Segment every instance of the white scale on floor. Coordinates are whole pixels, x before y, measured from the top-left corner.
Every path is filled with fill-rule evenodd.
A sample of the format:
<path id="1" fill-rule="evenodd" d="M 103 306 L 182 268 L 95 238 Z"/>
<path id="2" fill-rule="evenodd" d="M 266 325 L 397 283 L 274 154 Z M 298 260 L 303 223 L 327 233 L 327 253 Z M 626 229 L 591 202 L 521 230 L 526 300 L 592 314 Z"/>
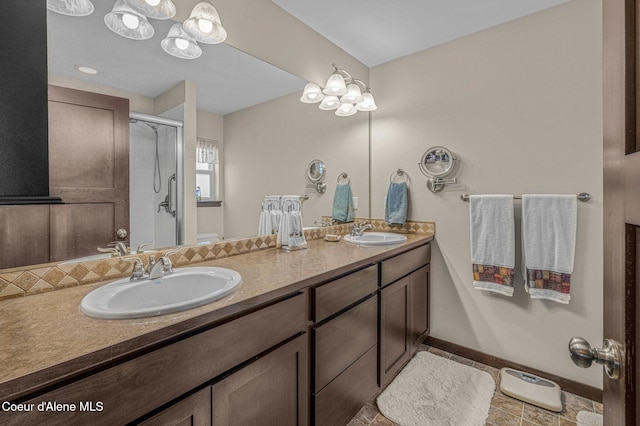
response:
<path id="1" fill-rule="evenodd" d="M 500 374 L 500 390 L 505 394 L 533 405 L 549 410 L 557 412 L 562 411 L 561 392 L 560 386 L 554 382 L 539 377 L 529 373 L 508 368 L 502 368 Z"/>

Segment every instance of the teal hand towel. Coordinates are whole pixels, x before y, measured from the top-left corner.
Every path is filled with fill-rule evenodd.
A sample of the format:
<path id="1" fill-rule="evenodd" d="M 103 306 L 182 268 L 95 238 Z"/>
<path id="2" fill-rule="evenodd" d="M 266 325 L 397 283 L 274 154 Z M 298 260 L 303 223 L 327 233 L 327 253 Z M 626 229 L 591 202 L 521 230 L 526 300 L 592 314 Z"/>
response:
<path id="1" fill-rule="evenodd" d="M 333 206 L 332 219 L 343 222 L 350 222 L 354 221 L 355 217 L 351 188 L 349 182 L 344 184 L 338 184 L 334 195 Z"/>
<path id="2" fill-rule="evenodd" d="M 406 221 L 408 204 L 407 195 L 407 186 L 406 182 L 395 183 L 397 182 L 391 182 L 387 194 L 385 210 L 385 222 L 389 224 L 404 224 Z"/>

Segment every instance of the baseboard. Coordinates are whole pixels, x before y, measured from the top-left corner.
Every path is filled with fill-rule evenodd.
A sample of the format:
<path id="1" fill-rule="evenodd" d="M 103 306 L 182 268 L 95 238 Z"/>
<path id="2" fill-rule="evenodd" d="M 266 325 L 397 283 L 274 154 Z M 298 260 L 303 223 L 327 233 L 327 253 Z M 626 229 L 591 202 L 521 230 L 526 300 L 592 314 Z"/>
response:
<path id="1" fill-rule="evenodd" d="M 506 367 L 529 372 L 535 375 L 548 379 L 557 383 L 564 391 L 587 398 L 594 401 L 602 402 L 603 395 L 603 391 L 597 388 L 567 379 L 558 376 L 550 373 L 538 370 L 484 353 L 476 350 L 465 347 L 433 337 L 427 337 L 425 344 L 468 359 L 499 369 Z"/>

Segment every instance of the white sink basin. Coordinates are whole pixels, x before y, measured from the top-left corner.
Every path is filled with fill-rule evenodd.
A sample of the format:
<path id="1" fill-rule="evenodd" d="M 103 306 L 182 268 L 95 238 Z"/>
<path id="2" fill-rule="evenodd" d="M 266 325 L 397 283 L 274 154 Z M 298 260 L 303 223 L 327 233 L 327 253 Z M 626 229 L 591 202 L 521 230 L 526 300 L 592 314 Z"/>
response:
<path id="1" fill-rule="evenodd" d="M 118 280 L 94 290 L 84 297 L 80 305 L 80 309 L 85 315 L 96 318 L 109 319 L 120 319 L 148 317 L 182 311 L 203 305 L 224 297 L 234 291 L 241 283 L 241 277 L 239 273 L 230 269 L 215 267 L 190 267 L 178 269 L 172 274 L 153 280 L 145 280 L 132 282 L 127 278 Z"/>
<path id="2" fill-rule="evenodd" d="M 405 242 L 408 238 L 404 235 L 395 233 L 381 232 L 366 232 L 361 236 L 356 236 L 346 235 L 343 239 L 347 242 L 354 244 L 369 246 L 399 244 Z"/>

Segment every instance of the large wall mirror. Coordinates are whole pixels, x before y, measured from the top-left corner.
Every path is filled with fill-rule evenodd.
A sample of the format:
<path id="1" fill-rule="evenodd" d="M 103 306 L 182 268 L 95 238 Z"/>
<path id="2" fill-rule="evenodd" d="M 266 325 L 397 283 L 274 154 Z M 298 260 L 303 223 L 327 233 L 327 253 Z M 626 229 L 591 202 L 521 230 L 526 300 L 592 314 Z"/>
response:
<path id="1" fill-rule="evenodd" d="M 163 51 L 160 44 L 174 22 L 153 20 L 155 35 L 149 40 L 140 41 L 123 38 L 110 31 L 104 24 L 104 15 L 110 12 L 114 1 L 94 2 L 95 12 L 87 17 L 70 17 L 48 11 L 48 55 L 50 84 L 86 91 L 128 98 L 131 111 L 165 118 L 169 122 L 193 122 L 194 110 L 182 105 L 159 108 L 173 88 L 186 81 L 195 88 L 196 134 L 184 135 L 190 139 L 194 152 L 185 152 L 178 168 L 195 182 L 196 168 L 195 139 L 215 144 L 219 177 L 217 194 L 222 206 L 195 208 L 195 186 L 192 195 L 184 197 L 185 203 L 183 222 L 198 229 L 179 243 L 194 244 L 197 233 L 214 233 L 226 239 L 257 235 L 262 198 L 267 195 L 310 195 L 303 205 L 304 223 L 310 225 L 330 213 L 334 190 L 330 184 L 324 195 L 308 187 L 306 166 L 313 158 L 322 158 L 326 163 L 327 182 L 334 182 L 337 175 L 345 171 L 351 176 L 354 195 L 360 197 L 357 217 L 369 217 L 368 114 L 343 118 L 299 102 L 305 80 L 225 44 L 202 45 L 203 55 L 194 61 L 174 58 Z M 171 181 L 171 172 L 157 173 L 157 164 L 174 160 L 155 140 L 179 131 L 179 127 L 148 123 L 139 117 L 130 122 L 130 137 L 140 137 L 144 148 L 130 146 L 131 151 L 140 151 L 145 163 L 131 170 L 130 180 L 147 179 L 142 185 L 148 187 L 149 195 L 131 194 L 131 198 L 146 197 L 168 217 L 174 209 L 159 204 L 166 200 L 167 190 L 177 183 Z M 79 70 L 83 65 L 97 69 L 97 74 L 85 74 Z M 132 246 L 142 242 L 131 235 Z M 155 244 L 156 249 L 172 243 Z M 146 222 L 132 216 L 131 221 Z"/>

